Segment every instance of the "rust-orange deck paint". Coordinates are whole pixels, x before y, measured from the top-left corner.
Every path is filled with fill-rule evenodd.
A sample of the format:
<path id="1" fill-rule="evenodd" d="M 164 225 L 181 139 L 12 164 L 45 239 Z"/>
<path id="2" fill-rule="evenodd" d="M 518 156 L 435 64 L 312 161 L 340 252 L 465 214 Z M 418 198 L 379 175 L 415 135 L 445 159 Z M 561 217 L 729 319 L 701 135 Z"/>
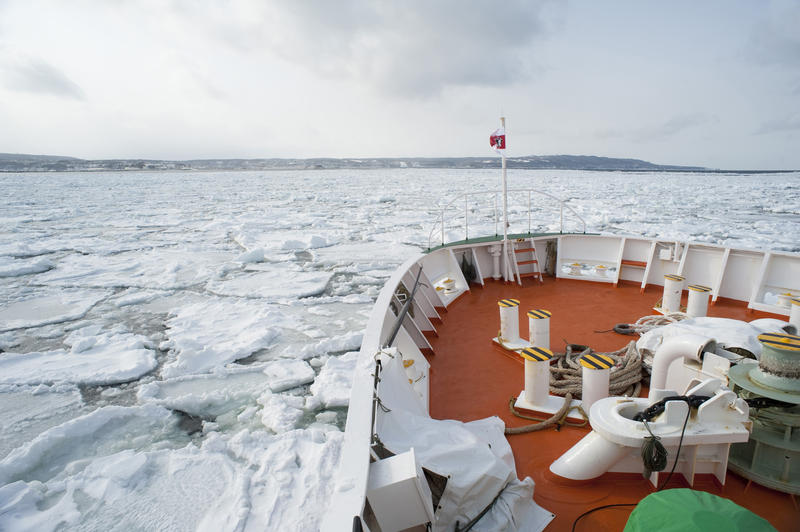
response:
<path id="1" fill-rule="evenodd" d="M 596 351 L 605 352 L 617 350 L 638 337 L 606 332 L 618 323 L 632 323 L 643 316 L 656 314 L 652 308 L 662 295 L 662 286 L 649 286 L 641 293 L 639 284 L 622 282 L 618 285 L 545 277 L 543 284 L 536 280 L 525 280 L 522 285 L 486 280 L 486 285 L 473 284 L 470 291 L 451 304 L 437 326 L 438 336 L 428 336 L 436 355 L 428 356 L 431 365 L 430 412 L 433 418 L 469 421 L 497 414 L 510 427 L 527 425 L 530 421 L 515 417 L 509 411 L 509 398 L 518 396 L 524 385 L 523 361 L 516 355 L 510 356 L 492 342 L 499 329 L 498 300 L 508 298 L 520 299 L 520 335 L 527 337 L 527 309 L 544 308 L 551 311 L 551 349 L 555 352 L 564 352 L 565 342 L 590 346 Z M 634 503 L 655 490 L 642 476 L 634 474 L 607 474 L 591 481 L 571 481 L 557 477 L 549 471 L 549 465 L 586 434 L 589 428 L 562 427 L 559 432 L 552 429 L 508 437 L 515 456 L 518 477 L 531 476 L 535 482 L 534 501 L 557 515 L 546 531 L 571 530 L 574 520 L 585 511 L 598 506 L 621 503 Z M 800 511 L 793 496 L 752 483 L 729 471 L 725 487 L 721 486 L 712 475 L 697 475 L 693 488 L 726 497 L 767 519 L 780 531 L 800 531 Z M 633 506 L 600 510 L 581 519 L 576 531 L 622 531 Z M 787 318 L 745 309 L 747 303 L 720 298 L 709 310 L 709 315 L 751 321 L 760 317 Z M 679 473 L 670 480 L 668 487 L 689 487 Z M 667 470 L 671 469 L 674 457 L 669 456 Z"/>

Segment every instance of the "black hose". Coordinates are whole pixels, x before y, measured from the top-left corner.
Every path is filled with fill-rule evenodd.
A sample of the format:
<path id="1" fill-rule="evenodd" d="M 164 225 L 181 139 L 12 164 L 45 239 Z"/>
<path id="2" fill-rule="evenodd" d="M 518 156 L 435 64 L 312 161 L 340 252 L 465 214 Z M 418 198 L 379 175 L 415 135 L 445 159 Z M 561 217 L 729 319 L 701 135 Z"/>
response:
<path id="1" fill-rule="evenodd" d="M 626 335 L 632 335 L 637 334 L 636 330 L 632 324 L 625 323 L 616 324 L 613 328 L 613 331 L 619 334 Z"/>

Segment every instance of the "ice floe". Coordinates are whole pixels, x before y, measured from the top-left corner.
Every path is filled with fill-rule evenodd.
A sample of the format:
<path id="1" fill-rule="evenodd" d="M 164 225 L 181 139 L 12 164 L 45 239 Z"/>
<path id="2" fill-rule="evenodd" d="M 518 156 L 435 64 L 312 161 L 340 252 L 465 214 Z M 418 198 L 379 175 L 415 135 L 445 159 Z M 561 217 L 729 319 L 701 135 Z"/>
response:
<path id="1" fill-rule="evenodd" d="M 315 356 L 352 350 L 357 349 L 361 344 L 363 333 L 359 331 L 351 331 L 344 334 L 323 339 L 315 343 L 305 345 L 299 349 L 286 350 L 285 353 L 305 359 L 311 358 Z"/>
<path id="2" fill-rule="evenodd" d="M 173 447 L 180 441 L 177 437 L 180 433 L 178 426 L 179 418 L 168 410 L 154 404 L 133 407 L 107 406 L 44 431 L 29 442 L 11 451 L 0 463 L 0 485 L 6 484 L 20 480 L 46 482 L 59 476 L 64 472 L 68 473 L 86 466 L 88 462 L 100 456 L 107 456 L 126 449 L 139 449 L 156 448 L 160 446 Z"/>
<path id="3" fill-rule="evenodd" d="M 146 347 L 146 339 L 128 332 L 117 330 L 101 332 L 94 326 L 73 331 L 64 341 L 71 349 L 60 349 L 43 352 L 19 353 L 5 353 L 0 358 L 0 384 L 14 384 L 69 383 L 95 385 L 120 383 L 135 380 L 153 370 L 157 364 L 154 352 Z"/>
<path id="4" fill-rule="evenodd" d="M 261 365 L 218 369 L 209 374 L 183 376 L 149 383 L 140 387 L 137 396 L 140 402 L 156 404 L 206 419 L 210 419 L 235 411 L 237 416 L 249 406 L 254 406 L 264 393 L 281 392 L 312 382 L 316 374 L 309 364 L 301 360 L 289 359 L 280 359 Z"/>
<path id="5" fill-rule="evenodd" d="M 3 406 L 0 418 L 0 460 L 21 443 L 31 441 L 38 435 L 48 429 L 89 412 L 77 387 L 72 385 L 38 386 L 22 386 L 0 385 L 0 402 Z"/>
<path id="6" fill-rule="evenodd" d="M 354 372 L 359 352 L 348 352 L 341 356 L 328 358 L 310 389 L 314 401 L 326 407 L 342 407 L 348 405 Z"/>
<path id="7" fill-rule="evenodd" d="M 234 278 L 222 280 L 210 280 L 206 288 L 209 292 L 220 295 L 254 298 L 279 299 L 292 299 L 318 295 L 323 293 L 333 275 L 331 272 L 306 271 L 297 271 L 290 268 L 276 266 L 269 271 L 240 275 Z"/>
<path id="8" fill-rule="evenodd" d="M 331 497 L 343 436 L 341 432 L 318 427 L 301 430 L 294 430 L 275 436 L 269 436 L 263 433 L 241 433 L 230 441 L 228 448 L 238 457 L 257 467 L 250 480 L 250 501 L 251 507 L 246 530 L 318 530 L 322 517 Z"/>
<path id="9" fill-rule="evenodd" d="M 187 288 L 212 278 L 216 273 L 232 257 L 225 253 L 214 251 L 202 251 L 167 249 L 153 249 L 145 251 L 133 251 L 110 256 L 73 254 L 61 259 L 56 268 L 38 276 L 37 281 L 49 285 L 67 287 L 87 287 L 100 288 L 133 287 L 168 290 Z"/>
<path id="10" fill-rule="evenodd" d="M 55 264 L 50 260 L 45 258 L 27 259 L 16 259 L 0 256 L 0 277 L 15 277 L 45 272 L 55 267 Z"/>
<path id="11" fill-rule="evenodd" d="M 288 325 L 284 315 L 261 302 L 239 299 L 212 299 L 181 306 L 167 322 L 168 341 L 161 347 L 170 349 L 175 358 L 163 366 L 162 375 L 167 378 L 194 373 L 201 373 L 248 356 L 257 351 L 271 345 L 280 334 L 279 327 Z"/>
<path id="12" fill-rule="evenodd" d="M 109 295 L 109 292 L 100 290 L 79 290 L 69 289 L 14 301 L 0 307 L 0 332 L 16 329 L 36 327 L 44 325 L 76 320 L 84 317 L 91 308 Z"/>
<path id="13" fill-rule="evenodd" d="M 141 452 L 126 450 L 95 458 L 77 469 L 66 468 L 61 479 L 44 482 L 14 482 L 0 489 L 0 529 L 37 531 L 79 527 L 80 522 L 91 522 L 93 529 L 116 530 L 242 530 L 251 507 L 248 495 L 251 473 L 223 453 L 201 451 L 191 445 L 182 449 Z"/>
<path id="14" fill-rule="evenodd" d="M 194 416 L 211 419 L 233 410 L 240 410 L 248 404 L 255 404 L 257 398 L 269 385 L 268 376 L 258 367 L 219 370 L 211 374 L 193 375 L 152 382 L 141 386 L 137 394 L 138 400 L 144 403 L 153 403 L 170 409 L 182 411 Z"/>
<path id="15" fill-rule="evenodd" d="M 294 428 L 302 418 L 304 414 L 303 408 L 305 401 L 303 397 L 284 394 L 277 394 L 267 391 L 258 398 L 258 402 L 263 408 L 262 413 L 260 418 L 263 425 L 276 433 L 286 432 Z"/>

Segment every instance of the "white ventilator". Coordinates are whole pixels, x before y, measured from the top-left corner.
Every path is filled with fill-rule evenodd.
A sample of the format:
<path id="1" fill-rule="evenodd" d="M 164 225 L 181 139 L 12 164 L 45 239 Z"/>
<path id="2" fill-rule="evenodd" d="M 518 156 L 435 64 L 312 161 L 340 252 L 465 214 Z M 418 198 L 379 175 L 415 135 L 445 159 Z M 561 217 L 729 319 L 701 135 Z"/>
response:
<path id="1" fill-rule="evenodd" d="M 689 285 L 687 308 L 686 312 L 689 317 L 703 317 L 707 316 L 708 302 L 709 296 L 712 288 L 701 285 Z"/>
<path id="2" fill-rule="evenodd" d="M 582 409 L 588 414 L 593 404 L 597 401 L 609 396 L 610 369 L 614 364 L 613 359 L 606 355 L 590 353 L 582 356 L 579 361 L 582 367 Z"/>
<path id="3" fill-rule="evenodd" d="M 680 311 L 681 296 L 683 288 L 684 277 L 672 274 L 664 275 L 664 289 L 661 308 L 665 313 L 678 312 Z"/>

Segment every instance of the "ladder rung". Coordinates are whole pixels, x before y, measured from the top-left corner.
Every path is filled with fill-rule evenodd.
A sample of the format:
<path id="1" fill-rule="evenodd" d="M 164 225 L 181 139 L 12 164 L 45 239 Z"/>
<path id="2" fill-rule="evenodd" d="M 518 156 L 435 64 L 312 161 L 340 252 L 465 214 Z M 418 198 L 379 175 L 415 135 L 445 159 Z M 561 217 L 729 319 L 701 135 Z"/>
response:
<path id="1" fill-rule="evenodd" d="M 515 253 L 532 252 L 536 251 L 535 250 L 534 248 L 526 248 L 524 249 L 514 249 Z"/>
<path id="2" fill-rule="evenodd" d="M 529 273 L 521 273 L 520 276 L 521 278 L 532 277 L 540 277 L 540 273 L 536 272 L 533 272 Z"/>
<path id="3" fill-rule="evenodd" d="M 519 265 L 521 265 L 534 264 L 539 262 L 536 260 L 527 260 L 525 261 L 520 261 L 516 263 Z"/>

